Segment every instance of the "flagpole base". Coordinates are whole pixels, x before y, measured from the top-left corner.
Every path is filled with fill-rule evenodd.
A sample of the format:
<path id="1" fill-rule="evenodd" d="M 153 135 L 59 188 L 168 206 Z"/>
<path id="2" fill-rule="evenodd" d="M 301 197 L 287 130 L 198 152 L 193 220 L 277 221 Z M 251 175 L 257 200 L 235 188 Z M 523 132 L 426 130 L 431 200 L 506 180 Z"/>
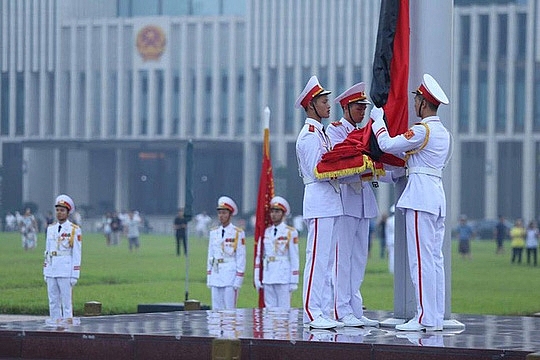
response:
<path id="1" fill-rule="evenodd" d="M 379 325 L 380 327 L 384 327 L 395 328 L 396 325 L 400 325 L 405 323 L 406 321 L 405 319 L 395 318 L 390 318 L 380 322 Z"/>
<path id="2" fill-rule="evenodd" d="M 443 321 L 443 329 L 452 330 L 461 330 L 465 329 L 465 325 L 462 323 L 456 320 L 452 319 L 447 319 Z"/>

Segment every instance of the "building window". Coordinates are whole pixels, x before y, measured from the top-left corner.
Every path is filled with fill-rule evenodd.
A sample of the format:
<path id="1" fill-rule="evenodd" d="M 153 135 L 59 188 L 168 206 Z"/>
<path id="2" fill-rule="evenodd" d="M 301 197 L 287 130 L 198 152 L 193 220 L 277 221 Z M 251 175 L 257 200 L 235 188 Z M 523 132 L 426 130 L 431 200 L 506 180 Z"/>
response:
<path id="1" fill-rule="evenodd" d="M 246 98 L 244 88 L 245 90 L 245 78 L 243 75 L 239 75 L 237 79 L 237 85 L 236 83 L 237 93 L 237 101 L 235 105 L 236 109 L 237 120 L 234 125 L 235 129 L 235 135 L 245 135 L 244 107 L 245 102 L 246 104 Z"/>
<path id="2" fill-rule="evenodd" d="M 469 124 L 470 120 L 469 117 L 470 112 L 469 110 L 470 90 L 469 71 L 465 66 L 460 72 L 459 91 L 459 106 L 458 133 L 467 133 L 469 130 Z"/>
<path id="3" fill-rule="evenodd" d="M 75 131 L 76 135 L 81 137 L 84 136 L 85 127 L 86 109 L 87 104 L 86 97 L 86 73 L 81 71 L 78 75 L 78 83 L 77 90 L 78 96 L 77 101 L 76 112 L 77 112 L 75 120 Z M 94 112 L 99 112 L 101 108 L 97 103 L 94 107 Z M 94 134 L 90 134 L 91 136 L 96 135 Z"/>
<path id="4" fill-rule="evenodd" d="M 50 136 L 54 134 L 55 124 L 55 120 L 54 122 L 55 116 L 54 110 L 55 96 L 55 72 L 48 72 L 46 79 L 48 92 L 41 95 L 44 96 L 44 103 L 47 108 L 47 114 L 44 114 L 44 118 L 46 121 L 45 134 Z"/>
<path id="5" fill-rule="evenodd" d="M 492 175 L 486 165 L 485 143 L 481 142 L 463 142 L 461 145 L 462 158 L 467 160 L 461 162 L 460 166 L 462 175 L 460 180 L 461 184 L 460 209 L 466 209 L 467 217 L 480 219 L 484 217 L 485 213 L 485 196 L 484 185 L 487 177 Z"/>
<path id="6" fill-rule="evenodd" d="M 527 42 L 527 14 L 518 14 L 517 19 L 517 55 L 524 58 L 526 54 Z"/>
<path id="7" fill-rule="evenodd" d="M 489 53 L 489 19 L 487 15 L 481 15 L 479 18 L 479 56 L 480 60 L 485 61 L 487 60 Z"/>
<path id="8" fill-rule="evenodd" d="M 0 79 L 1 88 L 0 95 L 0 135 L 9 135 L 9 110 L 10 112 L 9 103 L 9 81 L 8 72 L 2 72 Z"/>
<path id="9" fill-rule="evenodd" d="M 172 129 L 172 135 L 180 135 L 180 106 L 181 102 L 180 93 L 180 77 L 177 73 L 173 79 L 173 90 L 171 106 L 172 106 L 171 115 L 173 120 Z"/>
<path id="10" fill-rule="evenodd" d="M 94 108 L 92 113 L 92 117 L 90 119 L 86 119 L 86 121 L 90 121 L 91 125 L 92 136 L 100 136 L 101 129 L 102 101 L 102 77 L 100 72 L 95 72 L 95 79 L 93 93 L 94 91 L 93 98 L 93 104 Z M 91 106 L 88 103 L 87 106 Z"/>
<path id="11" fill-rule="evenodd" d="M 525 109 L 525 71 L 522 65 L 516 68 L 515 79 L 515 88 L 514 111 L 514 132 L 523 133 L 524 129 Z"/>
<path id="12" fill-rule="evenodd" d="M 506 119 L 507 101 L 504 100 L 507 99 L 507 87 L 505 65 L 503 62 L 502 64 L 498 64 L 498 68 L 496 74 L 496 85 L 495 89 L 496 93 L 495 110 L 495 131 L 499 133 L 505 132 L 506 126 Z"/>
<path id="13" fill-rule="evenodd" d="M 155 130 L 157 135 L 164 135 L 164 109 L 165 105 L 164 98 L 164 73 L 161 69 L 156 72 L 156 82 L 157 87 L 155 97 L 156 95 L 156 107 L 157 127 Z"/>
<path id="14" fill-rule="evenodd" d="M 534 105 L 533 124 L 533 130 L 537 132 L 540 131 L 540 64 L 536 63 L 535 66 L 535 76 L 533 96 L 534 96 L 533 107 Z"/>
<path id="15" fill-rule="evenodd" d="M 462 59 L 463 61 L 467 61 L 470 57 L 470 17 L 468 16 L 465 16 L 461 17 L 461 37 L 460 41 L 461 47 L 461 53 Z"/>
<path id="16" fill-rule="evenodd" d="M 498 52 L 499 58 L 507 58 L 507 52 L 508 30 L 508 18 L 507 14 L 499 14 L 498 17 Z"/>
<path id="17" fill-rule="evenodd" d="M 24 73 L 20 72 L 17 72 L 16 77 L 16 124 L 15 122 L 16 127 L 15 129 L 16 135 L 25 135 L 25 126 L 24 122 L 25 116 L 25 110 L 24 103 L 25 99 L 24 82 Z"/>
<path id="18" fill-rule="evenodd" d="M 118 99 L 118 77 L 116 72 L 109 72 L 108 103 L 107 116 L 107 120 L 106 127 L 104 132 L 106 137 L 110 137 L 116 135 L 117 131 L 117 127 L 118 121 L 117 122 Z"/>
<path id="19" fill-rule="evenodd" d="M 140 126 L 139 133 L 134 135 L 146 135 L 148 132 L 148 75 L 148 71 L 140 71 L 140 102 L 139 106 L 140 122 Z"/>
<path id="20" fill-rule="evenodd" d="M 163 15 L 173 16 L 190 15 L 245 15 L 247 11 L 246 4 L 247 0 L 186 0 L 182 1 L 174 0 L 118 0 L 118 17 L 125 17 Z"/>
<path id="21" fill-rule="evenodd" d="M 213 107 L 212 95 L 213 81 L 212 74 L 206 76 L 205 81 L 205 90 L 203 98 L 204 98 L 204 109 L 203 113 L 208 116 L 204 119 L 203 130 L 203 135 L 210 135 L 212 130 L 212 120 L 213 120 L 211 116 Z M 214 119 L 215 121 L 219 121 L 218 119 Z"/>
<path id="22" fill-rule="evenodd" d="M 487 109 L 488 101 L 487 70 L 485 69 L 479 69 L 478 74 L 478 82 L 477 103 L 476 124 L 477 128 L 477 132 L 481 133 L 485 133 L 487 130 L 487 119 L 488 113 Z"/>

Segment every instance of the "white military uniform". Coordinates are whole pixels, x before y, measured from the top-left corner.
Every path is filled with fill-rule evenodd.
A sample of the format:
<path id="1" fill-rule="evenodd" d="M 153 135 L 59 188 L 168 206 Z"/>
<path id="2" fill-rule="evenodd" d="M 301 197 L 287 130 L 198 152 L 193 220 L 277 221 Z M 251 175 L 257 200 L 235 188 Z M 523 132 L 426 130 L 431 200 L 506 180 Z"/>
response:
<path id="1" fill-rule="evenodd" d="M 381 117 L 375 119 L 372 128 L 377 138 L 381 150 L 402 157 L 406 152 L 410 152 L 407 162 L 409 175 L 407 184 L 395 207 L 405 210 L 407 234 L 408 256 L 412 281 L 415 288 L 417 308 L 415 320 L 422 325 L 442 329 L 444 317 L 445 285 L 444 262 L 442 250 L 445 229 L 446 201 L 442 178 L 442 172 L 448 155 L 450 144 L 450 134 L 441 122 L 438 116 L 429 116 L 414 125 L 405 133 L 391 138 Z M 423 91 L 433 89 L 432 82 L 426 82 L 426 75 L 424 75 Z M 446 104 L 448 101 L 443 92 L 445 101 L 438 101 Z"/>
<path id="2" fill-rule="evenodd" d="M 48 226 L 47 231 L 45 256 L 43 273 L 47 284 L 49 303 L 50 317 L 52 321 L 57 323 L 61 320 L 73 319 L 72 295 L 72 287 L 77 281 L 80 275 L 82 240 L 82 236 L 81 227 L 67 220 L 61 224 L 56 222 Z"/>
<path id="3" fill-rule="evenodd" d="M 237 292 L 241 286 L 243 281 L 246 261 L 245 238 L 245 234 L 242 229 L 231 224 L 225 227 L 221 226 L 216 227 L 210 230 L 209 241 L 207 264 L 207 285 L 212 291 L 212 310 L 233 309 L 236 307 Z"/>
<path id="4" fill-rule="evenodd" d="M 258 255 L 262 249 L 263 269 L 263 279 L 265 307 L 271 308 L 276 307 L 290 309 L 291 291 L 296 290 L 299 279 L 299 262 L 298 233 L 296 229 L 282 222 L 278 225 L 268 227 L 265 231 L 261 250 L 261 242 L 259 242 L 257 249 Z M 256 277 L 258 271 L 254 271 Z"/>
<path id="5" fill-rule="evenodd" d="M 303 216 L 307 223 L 308 231 L 303 289 L 304 315 L 304 323 L 310 322 L 320 316 L 329 316 L 324 312 L 330 309 L 331 295 L 332 291 L 331 280 L 327 274 L 332 274 L 332 265 L 335 254 L 335 246 L 333 238 L 334 223 L 337 217 L 343 214 L 343 209 L 339 187 L 335 188 L 328 180 L 319 181 L 315 178 L 314 171 L 323 154 L 331 150 L 331 142 L 323 131 L 323 124 L 313 119 L 307 118 L 304 125 L 299 134 L 296 144 L 296 149 L 301 175 L 305 185 L 303 203 Z"/>
<path id="6" fill-rule="evenodd" d="M 336 319 L 340 319 L 349 314 L 353 314 L 356 318 L 361 319 L 363 315 L 363 300 L 359 289 L 363 281 L 368 258 L 369 232 L 370 219 L 377 217 L 379 213 L 375 195 L 369 182 L 360 182 L 353 184 L 341 184 L 341 196 L 344 214 L 338 218 L 336 222 L 335 239 L 337 247 L 336 278 L 334 293 L 334 315 Z M 355 127 L 343 117 L 340 121 L 331 123 L 327 129 L 327 133 L 333 144 L 341 143 Z"/>

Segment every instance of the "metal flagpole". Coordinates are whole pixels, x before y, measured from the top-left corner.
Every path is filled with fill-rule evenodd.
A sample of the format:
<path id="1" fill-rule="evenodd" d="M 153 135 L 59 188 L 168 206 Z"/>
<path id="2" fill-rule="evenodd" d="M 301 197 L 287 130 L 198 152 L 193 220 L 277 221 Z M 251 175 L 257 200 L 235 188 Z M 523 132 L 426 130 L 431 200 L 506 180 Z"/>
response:
<path id="1" fill-rule="evenodd" d="M 187 143 L 186 160 L 186 178 L 185 182 L 186 190 L 186 196 L 184 210 L 184 217 L 187 223 L 192 219 L 193 215 L 192 205 L 193 203 L 192 178 L 193 158 L 193 144 L 191 140 Z M 185 270 L 185 301 L 187 301 L 189 297 L 189 267 L 191 250 L 185 253 L 186 257 Z M 186 244 L 186 248 L 190 249 L 189 248 L 188 233 L 188 225 L 186 224 L 185 238 Z"/>

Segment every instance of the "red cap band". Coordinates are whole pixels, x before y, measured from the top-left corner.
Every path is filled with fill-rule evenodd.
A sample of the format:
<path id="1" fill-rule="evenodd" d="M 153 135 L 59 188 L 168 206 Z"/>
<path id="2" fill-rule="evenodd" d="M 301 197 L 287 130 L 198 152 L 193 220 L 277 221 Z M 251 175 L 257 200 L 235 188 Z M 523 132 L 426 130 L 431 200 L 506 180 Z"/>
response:
<path id="1" fill-rule="evenodd" d="M 305 108 L 306 108 L 309 102 L 320 93 L 324 90 L 323 89 L 320 85 L 315 85 L 306 95 L 302 101 L 301 102 L 302 107 Z"/>
<path id="2" fill-rule="evenodd" d="M 367 97 L 364 91 L 360 93 L 355 93 L 340 100 L 340 104 L 343 106 L 345 106 L 351 103 L 362 100 L 365 100 Z"/>
<path id="3" fill-rule="evenodd" d="M 429 102 L 433 104 L 438 106 L 441 102 L 436 99 L 436 98 L 432 96 L 424 85 L 425 84 L 421 84 L 417 91 L 420 94 Z"/>

